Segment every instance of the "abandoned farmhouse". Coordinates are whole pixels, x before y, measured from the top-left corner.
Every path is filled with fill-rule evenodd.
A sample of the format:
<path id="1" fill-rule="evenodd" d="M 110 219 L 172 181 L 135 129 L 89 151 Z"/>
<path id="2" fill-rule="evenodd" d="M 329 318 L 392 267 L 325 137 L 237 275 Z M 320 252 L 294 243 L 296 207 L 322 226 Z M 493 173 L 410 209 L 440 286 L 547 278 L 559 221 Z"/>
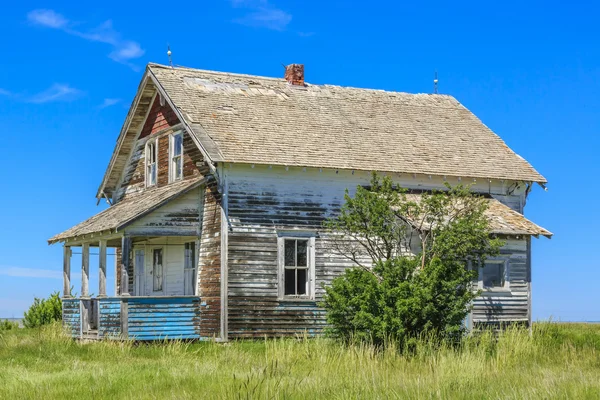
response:
<path id="1" fill-rule="evenodd" d="M 64 279 L 63 322 L 75 338 L 188 339 L 229 339 L 270 336 L 319 335 L 325 324 L 324 312 L 318 305 L 326 284 L 354 264 L 331 251 L 323 222 L 337 213 L 344 201 L 344 192 L 369 183 L 372 170 L 388 175 L 402 187 L 418 190 L 445 189 L 444 184 L 470 183 L 475 192 L 486 194 L 493 233 L 506 240 L 500 254 L 480 269 L 478 286 L 484 291 L 475 303 L 467 324 L 496 324 L 502 322 L 531 323 L 531 237 L 552 236 L 550 232 L 523 217 L 527 197 L 534 184 L 544 185 L 547 180 L 451 95 L 415 94 L 311 84 L 304 81 L 304 66 L 297 64 L 287 65 L 284 78 L 271 78 L 148 64 L 95 197 L 110 204 L 104 211 L 48 240 L 64 246 Z M 97 248 L 99 260 L 99 288 L 89 290 L 90 248 Z M 71 270 L 76 267 L 83 273 L 78 297 L 71 297 Z M 116 293 L 106 293 L 106 268 L 115 268 Z M 82 254 L 81 266 L 70 265 L 74 247 Z M 115 265 L 107 265 L 107 251 L 111 247 L 117 255 Z"/>

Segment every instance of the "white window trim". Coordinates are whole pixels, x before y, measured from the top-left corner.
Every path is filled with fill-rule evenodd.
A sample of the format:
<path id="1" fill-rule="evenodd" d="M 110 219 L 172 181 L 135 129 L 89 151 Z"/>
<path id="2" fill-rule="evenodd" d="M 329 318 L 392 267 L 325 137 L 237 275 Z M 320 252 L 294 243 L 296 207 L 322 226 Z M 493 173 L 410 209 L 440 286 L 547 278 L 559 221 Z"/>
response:
<path id="1" fill-rule="evenodd" d="M 183 131 L 178 131 L 170 134 L 169 137 L 169 183 L 177 181 L 183 179 L 183 162 L 184 158 L 183 151 L 184 146 L 183 145 Z M 179 162 L 181 167 L 181 176 L 176 178 L 174 175 L 176 170 L 173 165 L 174 149 L 174 137 L 180 134 L 182 138 L 181 145 L 181 149 L 180 158 Z"/>
<path id="2" fill-rule="evenodd" d="M 152 278 L 151 280 L 150 289 L 146 292 L 150 292 L 149 296 L 164 296 L 167 292 L 167 288 L 166 286 L 167 282 L 166 273 L 167 265 L 166 267 L 167 259 L 167 246 L 152 245 L 147 247 L 150 261 L 149 267 L 149 271 Z M 154 250 L 158 249 L 162 250 L 162 287 L 162 291 L 154 291 L 154 274 L 153 270 L 154 262 Z"/>
<path id="3" fill-rule="evenodd" d="M 281 233 L 278 236 L 278 300 L 283 301 L 315 301 L 315 295 L 316 277 L 315 274 L 315 237 L 314 233 L 295 233 L 291 234 Z M 284 253 L 285 240 L 308 240 L 308 294 L 300 296 L 284 294 L 285 287 L 284 282 L 285 273 L 284 262 L 285 251 Z"/>
<path id="4" fill-rule="evenodd" d="M 483 282 L 483 267 L 479 267 L 479 273 L 478 288 L 485 292 L 510 292 L 509 267 L 509 263 L 507 259 L 488 259 L 484 262 L 487 264 L 504 264 L 504 282 L 505 280 L 504 286 L 500 287 L 484 287 Z"/>
<path id="5" fill-rule="evenodd" d="M 145 186 L 148 187 L 156 186 L 158 178 L 158 139 L 154 138 L 147 141 L 145 145 L 145 174 L 144 172 L 145 180 Z M 155 177 L 153 185 L 149 183 L 150 177 L 148 173 L 149 161 L 149 147 L 150 143 L 154 145 L 154 151 Z"/>

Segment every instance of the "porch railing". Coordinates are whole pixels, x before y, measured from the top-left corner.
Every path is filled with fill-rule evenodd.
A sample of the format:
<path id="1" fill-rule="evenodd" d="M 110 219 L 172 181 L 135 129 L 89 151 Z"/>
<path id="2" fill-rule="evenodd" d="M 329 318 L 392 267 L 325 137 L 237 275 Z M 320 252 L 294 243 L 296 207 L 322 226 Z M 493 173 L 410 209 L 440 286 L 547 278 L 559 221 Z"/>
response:
<path id="1" fill-rule="evenodd" d="M 73 337 L 79 338 L 151 340 L 172 339 L 200 339 L 200 298 L 196 296 L 158 297 L 106 297 L 90 299 L 63 299 L 63 323 Z"/>

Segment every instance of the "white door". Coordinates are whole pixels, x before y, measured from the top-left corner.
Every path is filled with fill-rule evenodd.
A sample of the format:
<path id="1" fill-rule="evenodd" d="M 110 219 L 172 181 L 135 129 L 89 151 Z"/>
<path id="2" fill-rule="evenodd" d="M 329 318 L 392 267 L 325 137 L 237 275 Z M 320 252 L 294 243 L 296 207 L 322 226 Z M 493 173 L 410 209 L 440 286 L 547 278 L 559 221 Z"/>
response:
<path id="1" fill-rule="evenodd" d="M 134 260 L 134 294 L 137 296 L 142 296 L 146 294 L 145 287 L 145 270 L 144 266 L 145 258 L 145 254 L 144 249 L 135 249 L 134 252 L 135 255 Z"/>
<path id="2" fill-rule="evenodd" d="M 163 295 L 165 290 L 164 268 L 165 264 L 165 253 L 163 247 L 150 247 L 148 255 L 149 261 L 147 270 L 147 285 L 146 294 L 152 296 Z"/>

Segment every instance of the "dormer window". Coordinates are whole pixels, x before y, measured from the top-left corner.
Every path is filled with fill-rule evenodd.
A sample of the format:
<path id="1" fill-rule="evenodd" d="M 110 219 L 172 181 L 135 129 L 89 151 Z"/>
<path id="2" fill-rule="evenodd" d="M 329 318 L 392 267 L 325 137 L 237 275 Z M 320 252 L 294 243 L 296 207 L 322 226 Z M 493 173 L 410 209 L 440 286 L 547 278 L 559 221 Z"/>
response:
<path id="1" fill-rule="evenodd" d="M 157 162 L 156 164 L 157 156 L 157 144 L 155 140 L 147 141 L 146 147 L 146 151 L 145 155 L 146 161 L 146 186 L 148 187 L 156 185 L 157 169 Z"/>
<path id="2" fill-rule="evenodd" d="M 183 137 L 181 132 L 171 134 L 170 139 L 170 157 L 169 172 L 170 182 L 172 182 L 181 179 L 183 174 Z"/>

